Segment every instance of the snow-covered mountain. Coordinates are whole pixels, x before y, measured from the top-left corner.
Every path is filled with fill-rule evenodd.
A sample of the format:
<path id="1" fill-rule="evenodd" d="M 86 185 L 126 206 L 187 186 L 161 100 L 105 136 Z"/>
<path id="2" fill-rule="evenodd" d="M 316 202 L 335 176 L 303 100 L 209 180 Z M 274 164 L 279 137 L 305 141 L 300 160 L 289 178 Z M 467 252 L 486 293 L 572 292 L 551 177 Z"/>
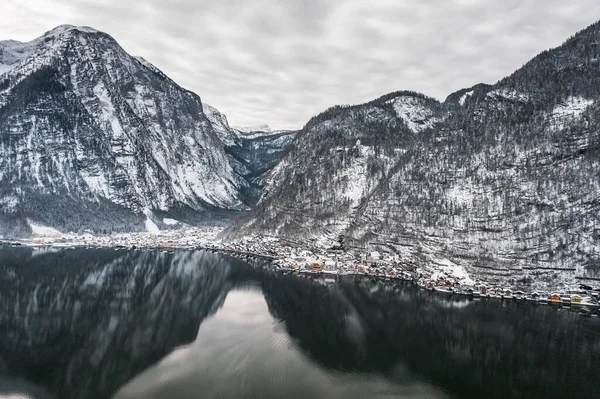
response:
<path id="1" fill-rule="evenodd" d="M 362 202 L 377 185 L 380 180 L 386 178 L 399 157 L 412 148 L 424 129 L 441 121 L 447 116 L 447 112 L 437 100 L 412 92 L 394 92 L 368 103 L 356 106 L 340 106 L 334 107 L 311 119 L 297 135 L 290 151 L 275 168 L 271 174 L 258 207 L 236 223 L 232 230 L 235 235 L 258 231 L 265 231 L 275 234 L 291 234 L 303 237 L 314 237 L 326 235 L 335 239 L 347 230 Z"/>
<path id="2" fill-rule="evenodd" d="M 442 105 L 423 96 L 393 94 L 366 104 L 350 107 L 336 107 L 311 120 L 297 136 L 292 150 L 275 169 L 259 205 L 249 215 L 243 216 L 229 232 L 234 236 L 257 233 L 280 234 L 306 240 L 328 238 L 333 242 L 339 239 L 346 246 L 381 248 L 429 264 L 462 265 L 475 277 L 514 283 L 541 284 L 573 283 L 600 276 L 600 107 L 600 23 L 596 23 L 573 37 L 558 48 L 542 53 L 513 74 L 494 85 L 479 85 L 451 94 Z"/>
<path id="3" fill-rule="evenodd" d="M 252 136 L 270 134 L 273 132 L 269 125 L 265 124 L 253 126 L 234 126 L 233 128 L 241 135 L 248 136 Z"/>
<path id="4" fill-rule="evenodd" d="M 0 187 L 0 231 L 28 232 L 27 219 L 65 231 L 89 228 L 96 230 L 130 230 L 142 227 L 148 211 L 171 214 L 210 215 L 219 210 L 240 210 L 245 208 L 244 192 L 248 191 L 249 183 L 233 169 L 224 147 L 234 144 L 235 134 L 229 127 L 225 117 L 212 107 L 203 105 L 197 95 L 180 87 L 143 58 L 130 56 L 107 34 L 85 27 L 61 26 L 28 43 L 0 41 Z"/>

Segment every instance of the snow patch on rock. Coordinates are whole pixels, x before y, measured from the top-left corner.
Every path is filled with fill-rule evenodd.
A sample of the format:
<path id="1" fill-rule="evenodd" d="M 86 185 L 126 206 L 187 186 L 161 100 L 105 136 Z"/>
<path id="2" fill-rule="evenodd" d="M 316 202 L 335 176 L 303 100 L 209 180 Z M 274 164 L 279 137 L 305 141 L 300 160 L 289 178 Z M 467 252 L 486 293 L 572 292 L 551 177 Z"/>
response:
<path id="1" fill-rule="evenodd" d="M 368 185 L 368 181 L 366 168 L 368 167 L 368 158 L 374 154 L 374 148 L 362 145 L 361 146 L 360 141 L 355 146 L 358 150 L 358 155 L 349 166 L 340 171 L 338 179 L 347 181 L 346 189 L 343 191 L 342 195 L 351 201 L 353 206 L 358 205 L 365 194 Z"/>
<path id="2" fill-rule="evenodd" d="M 159 234 L 160 232 L 160 230 L 156 224 L 149 218 L 147 218 L 145 222 L 145 226 L 147 231 L 152 234 Z"/>
<path id="3" fill-rule="evenodd" d="M 444 259 L 433 259 L 432 262 L 437 266 L 438 270 L 431 276 L 432 280 L 437 280 L 443 277 L 450 277 L 458 281 L 462 285 L 474 285 L 475 282 L 470 278 L 465 268 L 447 259 L 443 258 Z"/>
<path id="4" fill-rule="evenodd" d="M 594 104 L 594 100 L 586 99 L 580 96 L 574 96 L 568 98 L 555 106 L 550 115 L 551 125 L 551 130 L 562 130 L 567 124 L 580 119 L 584 111 L 589 107 Z"/>
<path id="5" fill-rule="evenodd" d="M 447 193 L 448 199 L 453 200 L 456 204 L 463 205 L 468 205 L 472 203 L 474 198 L 474 194 L 471 187 L 465 186 L 453 186 Z"/>
<path id="6" fill-rule="evenodd" d="M 168 218 L 163 218 L 163 223 L 169 226 L 171 226 L 179 224 L 180 222 L 174 219 Z"/>
<path id="7" fill-rule="evenodd" d="M 459 103 L 462 107 L 465 103 L 467 98 L 472 96 L 474 92 L 473 90 L 470 91 L 462 95 L 459 100 Z"/>
<path id="8" fill-rule="evenodd" d="M 422 99 L 411 96 L 400 96 L 388 101 L 393 107 L 398 117 L 401 118 L 411 131 L 418 133 L 431 127 L 440 120 L 434 116 L 433 111 L 425 105 Z"/>
<path id="9" fill-rule="evenodd" d="M 61 235 L 62 233 L 54 228 L 38 224 L 29 219 L 27 219 L 27 221 L 31 229 L 33 234 L 39 236 L 46 236 Z"/>

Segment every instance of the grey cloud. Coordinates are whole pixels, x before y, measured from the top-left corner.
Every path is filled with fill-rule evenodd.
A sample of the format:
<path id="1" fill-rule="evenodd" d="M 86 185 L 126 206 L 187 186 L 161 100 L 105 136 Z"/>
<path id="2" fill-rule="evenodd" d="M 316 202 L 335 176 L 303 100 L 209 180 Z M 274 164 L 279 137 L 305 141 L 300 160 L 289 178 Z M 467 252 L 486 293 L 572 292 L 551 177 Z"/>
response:
<path id="1" fill-rule="evenodd" d="M 404 89 L 415 90 L 442 99 L 455 90 L 481 82 L 492 83 L 511 73 L 542 50 L 559 45 L 568 37 L 593 22 L 600 13 L 600 2 L 589 0 L 567 2 L 561 0 L 371 0 L 367 2 L 360 0 L 200 0 L 141 0 L 134 2 L 122 0 L 5 0 L 0 18 L 0 38 L 30 40 L 56 25 L 67 23 L 92 26 L 113 36 L 128 52 L 145 57 L 181 85 L 196 92 L 206 101 L 225 113 L 233 125 L 268 123 L 275 128 L 296 128 L 302 126 L 310 117 L 332 105 L 365 102 L 388 92 Z"/>

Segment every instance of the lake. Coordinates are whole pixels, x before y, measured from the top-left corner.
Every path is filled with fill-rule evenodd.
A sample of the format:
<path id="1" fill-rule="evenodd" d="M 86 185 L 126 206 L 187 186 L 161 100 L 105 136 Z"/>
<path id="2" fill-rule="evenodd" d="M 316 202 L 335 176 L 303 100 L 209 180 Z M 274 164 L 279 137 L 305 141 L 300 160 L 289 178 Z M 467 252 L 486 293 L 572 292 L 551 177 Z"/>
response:
<path id="1" fill-rule="evenodd" d="M 41 249 L 4 247 L 0 249 L 0 398 L 130 399 L 159 398 L 600 398 L 600 320 L 563 309 L 529 303 L 449 297 L 425 291 L 407 282 L 385 282 L 354 276 L 332 278 L 285 275 L 272 271 L 259 261 L 248 261 L 203 251 L 170 252 L 103 249 Z"/>

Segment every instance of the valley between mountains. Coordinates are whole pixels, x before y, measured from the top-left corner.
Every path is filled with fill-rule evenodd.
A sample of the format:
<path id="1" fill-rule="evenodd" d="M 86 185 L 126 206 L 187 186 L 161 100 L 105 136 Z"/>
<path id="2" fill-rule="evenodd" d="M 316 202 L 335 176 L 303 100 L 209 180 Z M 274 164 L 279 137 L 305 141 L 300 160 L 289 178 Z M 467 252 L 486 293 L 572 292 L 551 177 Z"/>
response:
<path id="1" fill-rule="evenodd" d="M 29 43 L 0 40 L 0 237 L 9 240 L 34 234 L 109 237 L 119 233 L 172 231 L 189 227 L 218 228 L 221 245 L 260 245 L 261 241 L 324 252 L 332 248 L 350 254 L 378 252 L 433 272 L 446 268 L 466 273 L 474 279 L 540 286 L 591 284 L 600 278 L 600 23 L 594 24 L 571 37 L 559 47 L 541 53 L 515 72 L 493 84 L 480 84 L 451 93 L 443 102 L 413 91 L 395 91 L 363 104 L 335 106 L 312 118 L 299 131 L 272 131 L 267 127 L 231 128 L 225 116 L 194 93 L 184 89 L 143 58 L 131 56 L 109 35 L 87 27 L 59 26 Z"/>

